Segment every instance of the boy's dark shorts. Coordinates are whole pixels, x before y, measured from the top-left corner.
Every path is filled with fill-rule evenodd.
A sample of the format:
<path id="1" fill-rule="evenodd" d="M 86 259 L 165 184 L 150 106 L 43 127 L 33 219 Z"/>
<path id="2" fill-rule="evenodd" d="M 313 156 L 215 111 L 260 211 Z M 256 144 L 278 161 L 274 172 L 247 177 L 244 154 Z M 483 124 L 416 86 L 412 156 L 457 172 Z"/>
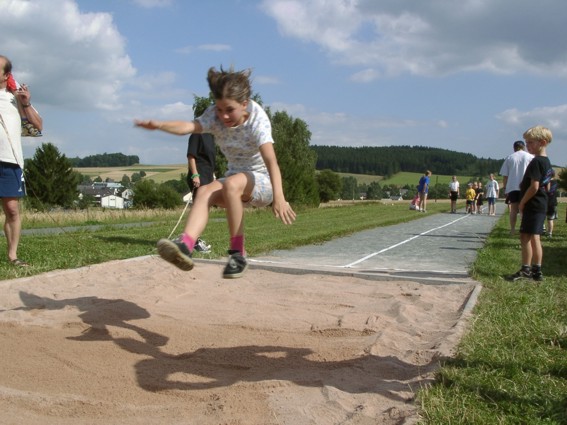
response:
<path id="1" fill-rule="evenodd" d="M 519 231 L 521 233 L 537 235 L 542 235 L 544 230 L 544 225 L 546 217 L 546 212 L 536 212 L 528 211 L 524 210 Z"/>
<path id="2" fill-rule="evenodd" d="M 547 215 L 547 219 L 551 221 L 557 219 L 557 206 L 555 206 L 551 205 L 553 206 L 549 206 L 546 215 Z"/>
<path id="3" fill-rule="evenodd" d="M 458 192 L 456 191 L 450 191 L 450 200 L 454 201 L 458 200 Z"/>
<path id="4" fill-rule="evenodd" d="M 508 204 L 515 203 L 519 203 L 521 199 L 521 191 L 517 190 L 518 191 L 512 191 L 506 194 L 506 199 L 505 203 Z"/>

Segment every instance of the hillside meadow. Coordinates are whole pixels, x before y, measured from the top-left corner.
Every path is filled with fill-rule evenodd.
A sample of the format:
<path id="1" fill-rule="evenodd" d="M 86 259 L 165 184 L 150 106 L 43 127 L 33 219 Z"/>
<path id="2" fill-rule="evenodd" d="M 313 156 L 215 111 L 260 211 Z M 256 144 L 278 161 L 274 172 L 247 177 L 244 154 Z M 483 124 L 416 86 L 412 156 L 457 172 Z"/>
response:
<path id="1" fill-rule="evenodd" d="M 132 174 L 144 171 L 147 177 L 158 183 L 162 183 L 169 180 L 178 180 L 182 174 L 187 174 L 187 164 L 173 164 L 171 165 L 139 165 L 119 167 L 96 167 L 74 168 L 74 170 L 92 179 L 99 177 L 104 181 L 109 178 L 115 181 L 121 181 L 123 176 L 126 175 L 131 178 Z M 337 173 L 342 177 L 352 177 L 356 178 L 359 185 L 372 183 L 378 181 L 382 186 L 387 185 L 403 186 L 408 185 L 416 185 L 420 178 L 423 174 L 419 173 L 405 172 L 400 172 L 387 179 L 382 176 L 361 174 Z M 433 174 L 431 180 L 433 185 L 438 184 L 446 185 L 451 181 L 452 175 L 439 175 Z M 473 179 L 473 176 L 457 176 L 460 182 L 467 182 Z"/>

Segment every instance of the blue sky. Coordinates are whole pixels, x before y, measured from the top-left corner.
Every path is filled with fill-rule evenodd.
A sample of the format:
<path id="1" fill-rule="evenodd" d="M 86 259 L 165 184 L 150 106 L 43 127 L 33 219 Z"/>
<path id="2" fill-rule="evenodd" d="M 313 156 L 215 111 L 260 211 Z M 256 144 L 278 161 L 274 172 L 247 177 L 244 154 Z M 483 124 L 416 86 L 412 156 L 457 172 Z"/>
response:
<path id="1" fill-rule="evenodd" d="M 424 0 L 61 0 L 0 0 L 0 23 L 4 35 L 0 40 L 0 53 L 13 60 L 15 79 L 30 86 L 33 103 L 44 117 L 44 135 L 42 139 L 24 138 L 24 156 L 31 157 L 42 142 L 53 143 L 68 157 L 117 152 L 139 156 L 143 164 L 184 164 L 187 138 L 133 128 L 133 119 L 192 119 L 193 95 L 208 96 L 205 75 L 209 67 L 252 68 L 253 88 L 273 110 L 283 110 L 309 124 L 312 145 L 367 146 L 416 145 L 444 148 L 497 159 L 504 158 L 526 129 L 538 123 L 550 127 L 555 138 L 547 151 L 554 165 L 567 166 L 567 26 L 567 2 L 552 0 Z"/>

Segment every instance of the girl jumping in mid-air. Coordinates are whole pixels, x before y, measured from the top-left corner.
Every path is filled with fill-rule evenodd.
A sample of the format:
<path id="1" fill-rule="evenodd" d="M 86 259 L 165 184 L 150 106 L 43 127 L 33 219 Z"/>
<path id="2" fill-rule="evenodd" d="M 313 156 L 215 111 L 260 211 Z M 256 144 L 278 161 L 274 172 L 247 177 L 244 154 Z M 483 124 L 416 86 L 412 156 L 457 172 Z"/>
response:
<path id="1" fill-rule="evenodd" d="M 207 226 L 210 206 L 218 206 L 226 209 L 230 238 L 229 260 L 223 272 L 223 278 L 237 278 L 242 276 L 247 267 L 244 243 L 244 208 L 249 206 L 262 207 L 272 204 L 273 214 L 285 224 L 290 224 L 296 219 L 296 214 L 284 197 L 281 175 L 274 150 L 271 124 L 267 115 L 260 105 L 251 99 L 250 71 L 224 71 L 221 66 L 220 72 L 211 67 L 206 78 L 215 101 L 201 116 L 190 122 L 184 121 L 135 121 L 135 125 L 150 130 L 158 129 L 172 134 L 183 135 L 194 133 L 210 133 L 215 136 L 215 140 L 228 161 L 228 169 L 225 176 L 201 187 L 189 215 L 181 238 L 177 241 L 162 239 L 157 242 L 158 253 L 161 257 L 181 269 L 187 271 L 193 268 L 192 254 L 197 240 Z"/>

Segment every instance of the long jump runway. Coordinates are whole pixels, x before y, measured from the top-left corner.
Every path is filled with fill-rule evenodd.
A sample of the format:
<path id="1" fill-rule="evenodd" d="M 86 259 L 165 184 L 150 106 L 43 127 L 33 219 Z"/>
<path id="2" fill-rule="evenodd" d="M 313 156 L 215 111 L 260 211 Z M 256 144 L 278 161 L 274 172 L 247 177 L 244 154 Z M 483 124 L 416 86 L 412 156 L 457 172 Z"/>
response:
<path id="1" fill-rule="evenodd" d="M 507 207 L 499 202 L 496 206 L 496 216 L 465 214 L 463 210 L 456 214 L 443 213 L 439 214 L 419 213 L 422 217 L 411 222 L 359 232 L 321 244 L 305 246 L 290 250 L 277 250 L 263 257 L 255 257 L 249 261 L 254 267 L 267 268 L 286 268 L 288 272 L 304 272 L 313 271 L 337 274 L 352 274 L 378 280 L 407 279 L 439 283 L 439 281 L 452 282 L 465 281 L 470 282 L 468 270 L 475 259 L 478 249 L 482 247 L 488 235 Z"/>

